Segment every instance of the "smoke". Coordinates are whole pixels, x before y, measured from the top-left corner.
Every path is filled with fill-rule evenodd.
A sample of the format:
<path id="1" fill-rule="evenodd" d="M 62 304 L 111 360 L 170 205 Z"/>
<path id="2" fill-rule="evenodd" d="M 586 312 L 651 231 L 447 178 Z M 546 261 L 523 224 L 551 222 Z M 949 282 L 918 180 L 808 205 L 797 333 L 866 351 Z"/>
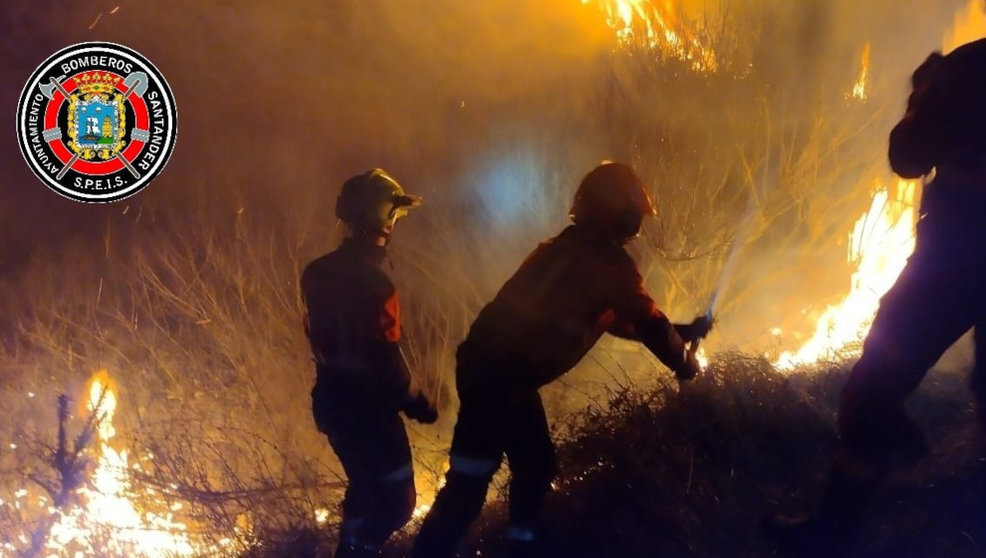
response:
<path id="1" fill-rule="evenodd" d="M 675 21 L 716 53 L 717 71 L 707 73 L 664 51 L 620 43 L 599 8 L 602 1 L 303 0 L 295 3 L 97 0 L 84 3 L 16 0 L 0 16 L 0 105 L 12 118 L 21 86 L 45 56 L 70 43 L 95 40 L 123 43 L 147 56 L 166 76 L 177 98 L 179 128 L 174 156 L 154 184 L 127 201 L 99 208 L 63 200 L 40 185 L 21 159 L 12 132 L 0 136 L 0 399 L 18 420 L 0 434 L 22 427 L 48 439 L 54 391 L 74 393 L 95 369 L 106 367 L 120 381 L 121 424 L 144 424 L 137 437 L 173 436 L 176 414 L 203 434 L 179 435 L 183 456 L 214 455 L 200 446 L 211 440 L 234 460 L 229 470 L 255 472 L 259 440 L 275 441 L 272 462 L 301 472 L 315 453 L 325 459 L 329 450 L 311 424 L 306 398 L 312 377 L 300 324 L 296 279 L 305 262 L 333 248 L 341 233 L 332 209 L 343 180 L 370 167 L 383 167 L 426 203 L 396 227 L 390 272 L 401 292 L 409 359 L 428 391 L 449 403 L 455 349 L 477 313 L 535 244 L 564 227 L 572 193 L 580 178 L 603 158 L 629 162 L 649 184 L 660 216 L 631 247 L 653 297 L 672 318 L 681 322 L 701 313 L 716 290 L 718 324 L 705 348 L 777 349 L 771 329 L 810 331 L 813 316 L 848 289 L 847 233 L 871 200 L 874 179 L 891 178 L 885 160 L 887 133 L 904 108 L 910 73 L 931 51 L 963 39 L 944 39 L 966 1 L 767 0 L 654 2 L 675 7 Z M 619 384 L 660 381 L 654 361 L 632 344 L 607 339 L 574 372 L 544 394 L 553 414 L 584 407 Z M 447 444 L 430 427 L 415 435 L 415 455 L 441 463 Z M 848 99 L 866 44 L 872 52 L 866 101 Z M 964 364 L 961 347 L 942 362 L 945 367 Z"/>
<path id="2" fill-rule="evenodd" d="M 686 266 L 721 269 L 748 202 L 757 204 L 757 217 L 744 258 L 730 271 L 737 285 L 723 305 L 723 336 L 744 347 L 742 335 L 727 335 L 732 315 L 773 323 L 817 298 L 842 274 L 840 238 L 868 200 L 871 176 L 885 171 L 885 136 L 904 104 L 909 72 L 933 49 L 941 48 L 944 35 L 968 3 L 960 0 L 911 2 L 830 0 L 717 2 L 692 0 L 678 3 L 674 15 L 716 51 L 720 65 L 716 76 L 698 74 L 684 64 L 643 48 L 631 53 L 617 42 L 597 3 L 574 0 L 484 2 L 352 0 L 295 3 L 292 7 L 256 2 L 209 4 L 189 0 L 173 2 L 20 3 L 7 8 L 3 39 L 3 104 L 12 108 L 21 83 L 47 52 L 81 40 L 108 40 L 130 45 L 150 58 L 166 75 L 178 99 L 179 135 L 173 160 L 150 188 L 125 204 L 151 211 L 221 220 L 240 210 L 285 231 L 307 226 L 307 251 L 312 256 L 331 247 L 334 197 L 343 179 L 372 166 L 383 166 L 427 202 L 400 230 L 394 247 L 431 245 L 439 223 L 470 242 L 440 254 L 442 259 L 474 263 L 472 253 L 484 252 L 484 278 L 462 279 L 479 285 L 478 299 L 488 298 L 531 246 L 563 224 L 574 184 L 594 164 L 604 158 L 630 161 L 653 185 L 663 221 L 650 228 L 652 245 L 638 249 L 660 303 L 674 314 L 699 311 L 716 285 L 714 270 L 686 281 L 675 291 L 665 281 L 689 273 Z M 61 200 L 36 184 L 7 134 L 0 138 L 6 203 L 0 204 L 8 274 L 38 246 L 50 248 L 66 237 L 102 235 L 108 218 L 118 219 L 121 207 L 93 208 Z M 865 105 L 847 106 L 844 94 L 858 74 L 859 52 L 872 44 L 871 96 Z M 458 299 L 475 285 L 442 285 L 444 293 Z M 811 287 L 784 279 L 807 273 L 817 277 Z M 773 297 L 749 294 L 766 283 Z M 819 251 L 809 263 L 801 255 Z"/>
<path id="3" fill-rule="evenodd" d="M 48 52 L 68 42 L 99 39 L 126 43 L 147 55 L 166 74 L 177 96 L 181 117 L 180 144 L 166 174 L 142 197 L 168 204 L 200 190 L 231 190 L 263 199 L 288 198 L 316 188 L 330 195 L 344 177 L 371 165 L 386 166 L 413 186 L 461 190 L 461 174 L 486 164 L 484 150 L 508 142 L 522 144 L 547 138 L 570 156 L 548 162 L 582 170 L 618 148 L 612 132 L 598 129 L 599 112 L 605 112 L 607 71 L 599 63 L 617 47 L 596 6 L 574 0 L 478 2 L 401 2 L 343 0 L 296 3 L 289 8 L 271 2 L 207 4 L 192 1 L 159 3 L 96 2 L 73 6 L 33 2 L 8 8 L 11 19 L 3 40 L 6 64 L 4 101 L 10 103 L 23 75 Z M 864 41 L 873 41 L 883 78 L 898 80 L 937 43 L 958 2 L 837 2 L 813 0 L 806 2 L 743 2 L 724 4 L 688 1 L 679 9 L 684 18 L 721 22 L 743 38 L 734 52 L 733 71 L 743 64 L 755 64 L 765 87 L 797 88 L 796 100 L 844 83 Z M 625 89 L 632 104 L 660 114 L 688 110 L 689 99 L 660 98 L 644 104 Z M 33 187 L 12 154 L 13 144 L 4 144 L 5 168 Z M 40 212 L 65 209 L 47 199 Z M 705 107 L 705 111 L 729 111 L 729 104 Z"/>
<path id="4" fill-rule="evenodd" d="M 717 77 L 702 75 L 650 51 L 622 52 L 597 3 L 573 0 L 484 2 L 351 0 L 294 3 L 290 8 L 267 2 L 202 3 L 189 0 L 174 2 L 97 2 L 68 6 L 52 2 L 25 2 L 7 7 L 3 31 L 2 106 L 13 107 L 21 83 L 44 55 L 69 42 L 105 39 L 130 45 L 150 58 L 171 82 L 179 107 L 179 136 L 173 160 L 150 188 L 125 204 L 178 214 L 206 206 L 205 216 L 244 210 L 285 228 L 313 221 L 310 254 L 329 248 L 335 192 L 346 177 L 372 166 L 383 166 L 428 203 L 412 222 L 402 226 L 397 246 L 427 244 L 425 219 L 440 221 L 485 245 L 505 237 L 515 244 L 494 266 L 491 283 L 504 278 L 527 249 L 564 222 L 568 199 L 579 177 L 602 158 L 627 160 L 654 184 L 665 221 L 657 226 L 658 253 L 694 262 L 695 254 L 709 254 L 708 268 L 719 266 L 749 198 L 757 202 L 760 218 L 749 242 L 760 243 L 737 272 L 737 283 L 754 284 L 760 261 L 784 261 L 823 242 L 834 243 L 869 195 L 858 186 L 876 169 L 884 171 L 885 134 L 903 106 L 908 73 L 931 50 L 941 47 L 944 34 L 966 2 L 812 1 L 679 2 L 675 13 L 681 25 L 696 29 L 722 60 Z M 40 187 L 27 171 L 9 134 L 0 139 L 6 201 L 0 207 L 6 248 L 0 255 L 8 273 L 40 244 L 49 247 L 70 236 L 102 234 L 108 216 L 117 219 L 120 207 L 94 208 L 63 201 Z M 866 42 L 872 45 L 872 95 L 864 106 L 846 107 L 843 95 L 858 73 L 859 54 Z M 695 285 L 682 308 L 698 308 L 715 284 Z"/>
<path id="5" fill-rule="evenodd" d="M 406 1 L 348 0 L 294 2 L 98 1 L 76 4 L 24 0 L 8 4 L 0 21 L 0 105 L 12 115 L 22 83 L 48 54 L 69 43 L 98 39 L 126 44 L 145 55 L 165 74 L 177 98 L 179 129 L 173 158 L 153 184 L 132 199 L 105 207 L 77 205 L 46 191 L 26 169 L 11 134 L 0 134 L 0 274 L 20 280 L 0 285 L 0 301 L 17 300 L 17 310 L 0 319 L 0 329 L 13 336 L 15 320 L 55 304 L 72 309 L 86 328 L 101 315 L 86 305 L 134 287 L 103 275 L 99 267 L 106 250 L 163 252 L 189 245 L 207 254 L 188 231 L 229 228 L 233 237 L 270 241 L 279 292 L 278 321 L 296 325 L 293 277 L 305 261 L 332 248 L 339 235 L 333 213 L 335 196 L 345 178 L 371 167 L 382 166 L 426 203 L 399 225 L 394 240 L 395 279 L 403 292 L 413 359 L 437 385 L 451 377 L 451 354 L 474 316 L 535 244 L 564 226 L 572 192 L 580 178 L 603 158 L 625 161 L 635 166 L 651 187 L 661 216 L 634 246 L 648 285 L 661 306 L 680 321 L 702 312 L 737 241 L 747 246 L 728 268 L 729 291 L 720 304 L 720 325 L 707 345 L 762 349 L 765 334 L 774 324 L 787 330 L 841 291 L 848 277 L 844 239 L 853 221 L 869 204 L 873 176 L 889 176 L 885 158 L 887 132 L 904 107 L 909 73 L 931 50 L 938 49 L 964 1 L 748 0 L 733 2 L 689 0 L 676 4 L 677 24 L 690 28 L 717 54 L 718 71 L 706 74 L 669 54 L 619 43 L 595 0 Z M 865 44 L 872 45 L 871 92 L 865 103 L 847 101 Z M 616 368 L 651 373 L 653 363 L 612 357 L 598 352 L 585 364 L 605 379 Z M 273 347 L 284 371 L 304 359 L 299 327 L 292 342 Z M 37 277 L 74 277 L 76 289 L 42 290 Z M 747 233 L 740 230 L 747 205 L 756 208 Z M 271 273 L 259 265 L 241 275 Z"/>

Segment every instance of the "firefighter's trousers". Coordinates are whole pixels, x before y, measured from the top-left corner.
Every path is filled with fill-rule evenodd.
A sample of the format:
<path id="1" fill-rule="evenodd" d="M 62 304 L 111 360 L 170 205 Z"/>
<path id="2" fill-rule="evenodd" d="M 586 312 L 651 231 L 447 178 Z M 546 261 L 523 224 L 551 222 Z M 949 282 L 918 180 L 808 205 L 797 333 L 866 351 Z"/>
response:
<path id="1" fill-rule="evenodd" d="M 936 223 L 919 230 L 916 249 L 895 284 L 884 297 L 865 342 L 861 358 L 853 368 L 842 394 L 838 420 L 841 446 L 823 495 L 817 522 L 832 540 L 849 538 L 858 525 L 862 511 L 880 482 L 896 467 L 915 463 L 927 450 L 924 434 L 904 410 L 904 401 L 918 386 L 927 372 L 950 346 L 971 328 L 975 328 L 975 363 L 970 384 L 978 406 L 980 422 L 986 427 L 986 267 L 986 260 L 978 255 L 984 251 L 986 238 L 972 228 L 949 224 L 940 226 Z"/>
<path id="2" fill-rule="evenodd" d="M 919 224 L 916 249 L 895 284 L 884 297 L 865 343 L 861 358 L 854 367 L 842 395 L 839 424 L 843 445 L 849 456 L 871 461 L 913 457 L 925 449 L 921 432 L 903 410 L 903 402 L 917 387 L 928 370 L 954 342 L 971 328 L 975 328 L 975 364 L 971 381 L 972 390 L 979 406 L 980 420 L 986 417 L 986 233 L 983 226 L 965 221 L 940 219 Z"/>
<path id="3" fill-rule="evenodd" d="M 445 485 L 440 491 L 430 512 L 423 523 L 414 547 L 414 557 L 435 558 L 451 557 L 485 502 L 488 486 L 504 455 L 508 460 L 511 476 L 509 486 L 509 510 L 511 525 L 507 535 L 523 541 L 533 537 L 535 524 L 542 502 L 550 487 L 555 471 L 554 451 L 542 402 L 537 391 L 532 389 L 523 393 L 505 394 L 486 393 L 463 397 L 460 392 L 461 403 L 451 449 L 450 466 Z"/>
<path id="4" fill-rule="evenodd" d="M 404 423 L 395 410 L 382 410 L 363 404 L 351 397 L 316 386 L 312 393 L 313 412 L 318 429 L 325 434 L 343 467 L 349 481 L 342 505 L 342 522 L 337 556 L 375 556 L 377 551 L 394 532 L 402 528 L 410 518 L 414 508 L 416 499 L 410 449 Z"/>

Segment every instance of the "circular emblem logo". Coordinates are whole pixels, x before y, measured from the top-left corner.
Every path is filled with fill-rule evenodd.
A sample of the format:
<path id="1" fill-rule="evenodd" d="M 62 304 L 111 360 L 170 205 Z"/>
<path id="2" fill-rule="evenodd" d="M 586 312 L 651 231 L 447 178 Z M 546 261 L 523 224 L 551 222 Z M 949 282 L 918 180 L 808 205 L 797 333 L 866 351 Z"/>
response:
<path id="1" fill-rule="evenodd" d="M 66 197 L 82 202 L 111 202 L 131 196 L 143 188 L 163 169 L 173 150 L 177 131 L 177 113 L 173 94 L 161 73 L 142 55 L 124 46 L 101 42 L 87 42 L 66 47 L 45 60 L 28 80 L 19 100 L 16 126 L 20 148 L 30 167 L 49 188 Z"/>

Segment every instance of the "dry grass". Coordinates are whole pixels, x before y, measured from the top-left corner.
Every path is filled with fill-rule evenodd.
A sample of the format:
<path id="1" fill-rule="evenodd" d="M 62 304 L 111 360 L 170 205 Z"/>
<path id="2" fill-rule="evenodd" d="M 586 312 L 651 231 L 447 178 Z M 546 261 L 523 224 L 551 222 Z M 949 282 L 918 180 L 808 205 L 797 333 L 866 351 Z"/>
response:
<path id="1" fill-rule="evenodd" d="M 875 90 L 869 103 L 855 105 L 844 98 L 856 70 L 822 76 L 835 85 L 818 89 L 804 75 L 789 77 L 774 51 L 784 40 L 771 25 L 770 13 L 747 7 L 709 24 L 707 38 L 728 62 L 715 74 L 693 73 L 682 62 L 645 51 L 600 52 L 594 66 L 579 70 L 576 86 L 563 82 L 476 109 L 425 146 L 413 145 L 391 159 L 417 171 L 428 203 L 397 227 L 390 271 L 402 294 L 408 352 L 419 380 L 446 410 L 438 428 L 412 427 L 421 471 L 439 472 L 454 418 L 453 351 L 475 315 L 535 244 L 564 227 L 570 197 L 580 177 L 603 157 L 630 162 L 650 184 L 661 215 L 633 248 L 655 298 L 674 318 L 687 319 L 704 308 L 734 243 L 746 247 L 739 267 L 730 271 L 717 334 L 721 344 L 763 351 L 766 324 L 789 327 L 805 305 L 829 297 L 848 274 L 839 242 L 869 198 L 872 178 L 883 175 L 883 135 L 891 116 L 884 108 L 904 92 Z M 195 503 L 188 515 L 216 537 L 230 533 L 238 521 L 252 524 L 265 541 L 299 532 L 303 545 L 326 540 L 313 526 L 313 509 L 337 502 L 339 476 L 331 452 L 310 421 L 308 393 L 313 376 L 301 330 L 297 277 L 305 262 L 335 246 L 340 232 L 330 212 L 337 184 L 304 184 L 285 199 L 260 178 L 242 183 L 232 171 L 222 167 L 193 185 L 204 193 L 145 205 L 108 218 L 102 243 L 71 243 L 38 251 L 32 263 L 0 284 L 1 317 L 0 400 L 14 420 L 0 426 L 0 497 L 31 484 L 21 471 L 46 467 L 46 456 L 31 441 L 51 440 L 58 429 L 54 404 L 61 392 L 79 396 L 90 373 L 106 367 L 120 388 L 119 441 L 138 455 L 153 453 L 155 466 L 138 480 L 149 486 L 168 487 L 168 496 Z M 649 390 L 656 380 L 654 362 L 607 341 L 548 397 L 561 424 L 587 400 L 602 410 L 614 382 Z M 0 506 L 0 538 L 12 540 L 39 511 Z M 623 394 L 636 410 L 655 407 L 635 391 Z M 298 157 L 285 150 L 266 161 L 296 166 Z M 361 169 L 339 167 L 332 174 L 340 178 Z M 749 389 L 775 389 L 774 383 L 755 381 Z"/>

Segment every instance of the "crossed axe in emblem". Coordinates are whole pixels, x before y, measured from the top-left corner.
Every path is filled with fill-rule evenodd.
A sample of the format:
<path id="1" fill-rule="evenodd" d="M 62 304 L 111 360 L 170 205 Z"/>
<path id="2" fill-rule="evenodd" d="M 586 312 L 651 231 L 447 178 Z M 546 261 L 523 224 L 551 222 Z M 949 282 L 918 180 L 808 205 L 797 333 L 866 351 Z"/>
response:
<path id="1" fill-rule="evenodd" d="M 126 76 L 123 81 L 123 85 L 128 87 L 123 100 L 128 99 L 132 94 L 141 98 L 148 88 L 149 79 L 145 72 L 137 71 Z M 50 100 L 54 100 L 54 91 L 59 91 L 67 100 L 70 96 L 59 81 L 67 77 L 63 75 L 59 78 L 50 77 L 49 83 L 38 86 L 42 93 Z M 62 133 L 59 128 L 55 127 L 43 131 L 43 137 L 48 144 L 60 138 Z M 140 179 L 140 174 L 128 160 L 119 152 L 115 156 L 132 175 L 136 179 Z M 56 179 L 61 180 L 67 172 L 80 157 L 80 153 L 76 153 L 64 167 L 56 174 Z M 133 129 L 131 133 L 132 138 L 139 141 L 148 141 L 150 137 L 149 131 L 144 129 Z"/>

